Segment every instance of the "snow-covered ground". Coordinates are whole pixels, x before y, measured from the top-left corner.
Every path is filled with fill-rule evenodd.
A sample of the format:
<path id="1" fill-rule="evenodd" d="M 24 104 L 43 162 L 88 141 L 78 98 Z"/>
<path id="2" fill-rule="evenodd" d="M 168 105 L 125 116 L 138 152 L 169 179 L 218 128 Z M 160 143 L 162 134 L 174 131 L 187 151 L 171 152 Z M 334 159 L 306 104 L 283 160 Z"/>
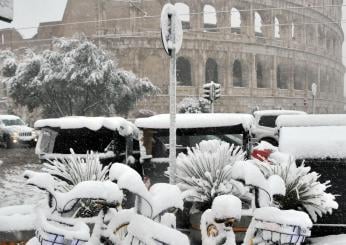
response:
<path id="1" fill-rule="evenodd" d="M 39 171 L 42 165 L 38 163 L 38 159 L 34 154 L 34 149 L 23 149 L 19 148 L 7 150 L 7 149 L 0 148 L 0 161 L 3 164 L 0 164 L 0 207 L 4 207 L 12 205 L 29 204 L 34 204 L 43 198 L 45 198 L 46 194 L 34 187 L 28 186 L 25 183 L 26 181 L 23 176 L 23 171 L 28 170 Z"/>

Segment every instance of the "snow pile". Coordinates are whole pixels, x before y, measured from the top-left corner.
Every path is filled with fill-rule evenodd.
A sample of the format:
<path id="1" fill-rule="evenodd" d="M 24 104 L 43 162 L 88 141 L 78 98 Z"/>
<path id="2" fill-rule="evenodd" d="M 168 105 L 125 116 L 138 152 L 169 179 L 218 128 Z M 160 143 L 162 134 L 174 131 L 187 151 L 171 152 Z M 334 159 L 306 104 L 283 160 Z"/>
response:
<path id="1" fill-rule="evenodd" d="M 19 231 L 32 230 L 35 228 L 36 220 L 36 216 L 34 211 L 35 207 L 32 205 L 15 205 L 17 206 L 12 206 L 1 208 L 0 209 L 0 231 L 8 232 L 13 231 Z"/>
<path id="2" fill-rule="evenodd" d="M 346 115 L 344 114 L 311 114 L 307 115 L 282 115 L 277 118 L 276 123 L 276 124 L 278 128 L 285 127 L 299 127 L 320 126 L 346 126 Z"/>
<path id="3" fill-rule="evenodd" d="M 176 114 L 176 128 L 195 128 L 218 127 L 225 127 L 229 126 L 242 125 L 245 130 L 250 130 L 254 123 L 254 119 L 252 115 L 247 114 L 225 113 L 215 113 L 213 114 L 205 113 L 198 114 Z M 148 118 L 144 118 L 136 119 L 135 123 L 137 127 L 141 128 L 164 129 L 168 129 L 170 124 L 170 118 L 169 114 L 160 114 Z"/>
<path id="4" fill-rule="evenodd" d="M 212 204 L 211 208 L 213 212 L 216 219 L 219 219 L 234 218 L 238 221 L 241 217 L 241 207 L 242 207 L 240 199 L 232 195 L 223 195 L 215 198 Z"/>
<path id="5" fill-rule="evenodd" d="M 176 230 L 163 225 L 143 216 L 139 215 L 134 215 L 128 228 L 129 235 L 128 235 L 123 244 L 133 244 L 132 235 L 136 239 L 140 240 L 145 244 L 157 244 L 157 241 L 161 241 L 163 244 L 174 245 L 190 245 L 188 237 L 184 234 Z"/>
<path id="6" fill-rule="evenodd" d="M 63 193 L 55 191 L 56 184 L 54 178 L 50 174 L 46 173 L 39 173 L 31 171 L 26 171 L 24 174 L 26 178 L 28 178 L 27 184 L 32 185 L 44 190 L 48 191 L 53 197 L 55 201 L 55 205 L 54 209 L 60 212 L 64 212 L 66 208 L 68 208 L 67 204 L 70 204 L 78 199 L 101 199 L 109 203 L 119 204 L 122 203 L 123 193 L 119 189 L 117 185 L 110 181 L 84 181 L 79 183 L 75 186 L 68 192 Z"/>
<path id="7" fill-rule="evenodd" d="M 302 111 L 288 110 L 258 110 L 253 113 L 255 116 L 256 117 L 268 115 L 306 115 L 307 113 Z"/>
<path id="8" fill-rule="evenodd" d="M 285 127 L 280 129 L 279 148 L 281 152 L 289 153 L 298 159 L 311 158 L 346 158 L 346 126 L 317 126 L 313 127 Z"/>
<path id="9" fill-rule="evenodd" d="M 264 207 L 255 210 L 253 215 L 256 219 L 269 222 L 278 223 L 284 225 L 298 226 L 306 228 L 311 228 L 312 226 L 312 222 L 309 217 L 305 212 L 302 212 L 294 210 L 281 210 L 277 208 L 273 207 Z"/>
<path id="10" fill-rule="evenodd" d="M 281 210 L 274 207 L 266 207 L 254 210 L 253 218 L 250 224 L 245 237 L 243 244 L 253 244 L 250 242 L 255 240 L 258 244 L 295 244 L 299 245 L 305 241 L 305 238 L 310 236 L 311 234 L 310 230 L 312 226 L 312 223 L 309 217 L 306 213 L 300 211 L 290 210 Z"/>
<path id="11" fill-rule="evenodd" d="M 222 244 L 232 245 L 236 245 L 235 240 L 235 236 L 233 231 L 232 226 L 234 222 L 240 219 L 241 215 L 241 203 L 240 199 L 232 195 L 222 195 L 215 198 L 212 204 L 211 209 L 207 209 L 203 214 L 201 218 L 201 223 L 202 245 L 209 245 L 220 244 L 223 240 Z"/>
<path id="12" fill-rule="evenodd" d="M 183 201 L 181 193 L 178 187 L 177 186 L 164 183 L 157 183 L 152 186 L 149 191 L 152 196 L 152 200 L 154 208 L 154 212 L 153 217 L 155 217 L 165 211 L 166 211 L 171 208 L 175 208 L 178 209 L 183 210 Z"/>
<path id="13" fill-rule="evenodd" d="M 58 242 L 58 239 L 60 239 L 60 242 L 64 242 L 64 239 L 69 240 L 76 240 L 74 241 L 80 240 L 86 242 L 90 237 L 90 231 L 88 226 L 83 222 L 79 221 L 75 219 L 64 218 L 57 216 L 50 216 L 48 219 L 43 213 L 39 212 L 39 222 L 37 230 L 38 234 L 41 239 L 45 239 L 47 241 L 53 241 Z M 56 239 L 56 234 L 58 236 Z"/>
<path id="14" fill-rule="evenodd" d="M 74 116 L 70 116 L 72 117 L 67 117 L 47 119 L 42 119 L 35 122 L 34 127 L 38 129 L 46 127 L 59 128 L 64 129 L 68 129 L 87 128 L 91 130 L 96 131 L 104 127 L 111 130 L 120 132 L 118 133 L 123 136 L 136 135 L 138 134 L 137 129 L 132 123 L 123 118 L 119 117 L 112 117 L 108 118 L 104 117 L 92 117 Z"/>

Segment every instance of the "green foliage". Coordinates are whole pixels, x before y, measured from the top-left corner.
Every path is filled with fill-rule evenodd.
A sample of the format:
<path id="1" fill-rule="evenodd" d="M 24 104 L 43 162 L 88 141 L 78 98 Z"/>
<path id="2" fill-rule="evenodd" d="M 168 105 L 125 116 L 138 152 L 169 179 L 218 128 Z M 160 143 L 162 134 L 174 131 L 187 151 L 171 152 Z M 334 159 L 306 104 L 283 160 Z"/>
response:
<path id="1" fill-rule="evenodd" d="M 75 115 L 88 115 L 92 116 L 116 114 L 127 114 L 134 106 L 136 102 L 146 96 L 150 96 L 160 91 L 146 78 L 139 78 L 133 73 L 119 69 L 113 61 L 106 53 L 84 37 L 72 39 L 60 38 L 53 40 L 52 45 L 52 49 L 46 50 L 40 53 L 28 52 L 18 64 L 8 61 L 3 68 L 3 73 L 11 77 L 10 81 L 10 95 L 16 104 L 27 106 L 31 111 L 35 108 L 42 107 L 44 116 L 49 117 L 53 117 Z"/>

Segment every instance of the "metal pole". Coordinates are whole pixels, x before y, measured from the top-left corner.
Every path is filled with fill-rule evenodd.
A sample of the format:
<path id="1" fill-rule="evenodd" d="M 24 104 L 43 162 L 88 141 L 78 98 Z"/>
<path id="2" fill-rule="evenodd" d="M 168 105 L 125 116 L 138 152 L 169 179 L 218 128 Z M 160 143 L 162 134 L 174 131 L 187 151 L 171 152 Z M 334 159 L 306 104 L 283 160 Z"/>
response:
<path id="1" fill-rule="evenodd" d="M 173 44 L 171 53 L 170 64 L 170 122 L 169 137 L 170 145 L 169 149 L 170 153 L 169 152 L 170 175 L 170 183 L 175 185 L 176 163 L 176 59 L 175 36 L 175 11 L 173 11 L 171 19 L 171 24 L 172 44 Z"/>
<path id="2" fill-rule="evenodd" d="M 211 101 L 211 113 L 214 113 L 214 101 Z"/>
<path id="3" fill-rule="evenodd" d="M 313 94 L 313 99 L 312 104 L 313 102 L 312 109 L 312 113 L 315 114 L 315 97 Z"/>

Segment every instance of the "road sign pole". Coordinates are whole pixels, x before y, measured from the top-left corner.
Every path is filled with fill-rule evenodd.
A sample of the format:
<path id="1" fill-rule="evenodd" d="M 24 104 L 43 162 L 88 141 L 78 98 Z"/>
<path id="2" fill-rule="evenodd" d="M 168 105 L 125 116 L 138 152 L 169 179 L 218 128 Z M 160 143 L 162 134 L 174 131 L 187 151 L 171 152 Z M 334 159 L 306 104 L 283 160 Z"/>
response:
<path id="1" fill-rule="evenodd" d="M 177 14 L 175 7 L 170 2 L 163 7 L 161 14 L 161 24 L 160 22 L 161 30 L 161 35 L 164 48 L 167 53 L 170 57 L 169 93 L 170 99 L 170 118 L 169 141 L 169 167 L 170 183 L 175 184 L 176 166 L 176 55 L 179 51 L 181 47 L 183 38 L 183 33 L 182 24 L 181 20 Z"/>
<path id="2" fill-rule="evenodd" d="M 176 163 L 176 59 L 175 36 L 175 22 L 176 14 L 174 10 L 171 16 L 171 26 L 172 44 L 172 48 L 170 62 L 170 127 L 169 131 L 170 137 L 169 136 L 170 146 L 169 154 L 170 172 L 170 183 L 175 185 Z"/>

